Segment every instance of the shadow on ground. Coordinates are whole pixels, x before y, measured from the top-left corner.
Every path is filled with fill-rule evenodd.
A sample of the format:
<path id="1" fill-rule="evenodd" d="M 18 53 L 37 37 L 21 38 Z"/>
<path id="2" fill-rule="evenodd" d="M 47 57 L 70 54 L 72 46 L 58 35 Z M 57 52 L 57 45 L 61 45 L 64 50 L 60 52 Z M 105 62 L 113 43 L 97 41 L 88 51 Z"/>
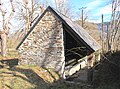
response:
<path id="1" fill-rule="evenodd" d="M 74 83 L 76 82 L 66 81 L 60 78 L 58 74 L 54 71 L 50 69 L 40 68 L 41 67 L 25 66 L 17 66 L 10 68 L 1 68 L 0 71 L 0 89 L 120 89 L 120 56 L 120 52 L 118 52 L 110 55 L 106 54 L 104 55 L 106 56 L 102 58 L 105 59 L 98 64 L 94 69 L 93 74 L 93 79 L 91 83 L 92 86 L 94 86 L 94 87 L 90 87 L 84 84 L 81 84 L 80 82 Z"/>
<path id="2" fill-rule="evenodd" d="M 14 67 L 9 70 L 17 72 L 23 75 L 25 75 L 25 77 L 21 76 L 22 75 L 15 74 L 14 76 L 21 78 L 26 81 L 33 85 L 34 85 L 34 87 L 30 89 L 50 89 L 50 87 L 52 84 L 52 83 L 56 82 L 57 79 L 53 77 L 55 76 L 50 76 L 53 75 L 49 72 L 47 71 L 49 70 L 44 70 L 42 69 L 41 71 L 41 69 L 37 71 L 36 72 L 37 69 L 26 68 Z"/>
<path id="3" fill-rule="evenodd" d="M 103 58 L 102 56 L 102 60 L 98 66 L 96 66 L 93 72 L 93 78 L 92 85 L 93 85 L 95 89 L 120 89 L 120 52 L 116 52 L 111 54 L 108 53 L 104 54 Z"/>
<path id="4" fill-rule="evenodd" d="M 42 68 L 38 69 L 37 68 L 35 69 L 33 69 L 29 68 L 31 69 L 26 68 L 14 67 L 9 70 L 16 72 L 17 72 L 23 75 L 24 75 L 26 76 L 22 76 L 18 74 L 14 74 L 14 76 L 18 77 L 24 80 L 25 81 L 29 82 L 31 84 L 35 86 L 32 88 L 27 88 L 30 89 L 74 89 L 72 88 L 77 89 L 85 89 L 87 88 L 82 88 L 84 87 L 79 84 L 72 83 L 68 83 L 64 80 L 60 78 L 57 78 L 60 76 L 57 76 L 54 72 L 50 72 L 52 71 L 48 69 L 40 69 Z M 36 72 L 36 69 L 39 70 L 39 73 L 37 70 Z"/>

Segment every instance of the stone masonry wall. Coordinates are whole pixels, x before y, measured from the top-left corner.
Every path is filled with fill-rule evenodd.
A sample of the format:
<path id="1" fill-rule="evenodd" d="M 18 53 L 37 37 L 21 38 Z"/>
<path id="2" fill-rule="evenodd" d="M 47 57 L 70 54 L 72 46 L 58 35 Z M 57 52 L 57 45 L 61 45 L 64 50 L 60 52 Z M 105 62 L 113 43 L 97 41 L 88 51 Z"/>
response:
<path id="1" fill-rule="evenodd" d="M 46 13 L 35 27 L 33 30 L 18 49 L 20 54 L 20 60 L 19 64 L 33 64 L 46 67 L 49 68 L 53 68 L 61 73 L 63 73 L 65 57 L 64 59 L 64 51 L 63 34 L 63 28 L 61 22 L 52 12 L 48 11 Z"/>

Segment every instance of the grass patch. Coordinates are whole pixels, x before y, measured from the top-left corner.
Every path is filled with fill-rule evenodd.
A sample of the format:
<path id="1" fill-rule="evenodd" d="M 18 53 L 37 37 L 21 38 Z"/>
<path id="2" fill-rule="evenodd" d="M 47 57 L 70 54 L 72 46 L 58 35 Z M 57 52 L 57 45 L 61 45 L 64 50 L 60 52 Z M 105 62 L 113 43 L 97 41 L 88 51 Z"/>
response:
<path id="1" fill-rule="evenodd" d="M 117 77 L 115 76 L 119 74 L 118 71 L 120 69 L 116 69 L 120 67 L 118 67 L 117 67 L 105 60 L 101 65 L 97 67 L 98 69 L 98 75 L 100 75 L 96 77 L 93 82 L 93 86 L 88 86 L 90 85 L 85 84 L 78 82 L 80 83 L 71 83 L 64 81 L 66 80 L 61 79 L 57 72 L 56 72 L 52 69 L 48 69 L 44 68 L 34 65 L 22 65 L 16 66 L 12 68 L 1 68 L 0 71 L 0 89 L 120 89 L 120 84 L 118 80 L 119 76 Z M 114 57 L 110 57 L 108 56 L 107 58 L 114 63 L 115 63 L 119 66 L 119 62 L 120 63 L 118 60 L 120 59 L 120 57 L 116 56 L 120 53 L 116 54 L 111 55 Z M 95 84 L 95 88 L 94 86 Z"/>
<path id="2" fill-rule="evenodd" d="M 65 82 L 65 80 L 61 79 L 57 73 L 52 69 L 48 69 L 39 67 L 34 65 L 20 65 L 22 66 L 18 66 L 11 68 L 4 68 L 0 69 L 0 89 L 90 89 L 92 88 L 85 88 L 85 87 L 83 88 L 82 85 L 78 84 L 73 84 Z"/>
<path id="3" fill-rule="evenodd" d="M 19 56 L 18 51 L 14 49 L 9 49 L 9 51 L 7 51 L 7 53 L 5 57 L 0 54 L 0 60 L 12 59 L 20 57 Z"/>

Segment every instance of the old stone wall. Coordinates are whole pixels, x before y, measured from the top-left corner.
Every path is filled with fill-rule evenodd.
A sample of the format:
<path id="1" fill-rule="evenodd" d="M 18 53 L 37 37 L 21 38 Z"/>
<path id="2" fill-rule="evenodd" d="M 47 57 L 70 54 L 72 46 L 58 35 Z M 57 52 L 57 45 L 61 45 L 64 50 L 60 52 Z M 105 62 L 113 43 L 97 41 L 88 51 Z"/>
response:
<path id="1" fill-rule="evenodd" d="M 20 63 L 18 64 L 33 64 L 50 68 L 54 68 L 56 71 L 63 72 L 64 64 L 65 64 L 64 61 L 65 60 L 64 55 L 64 51 L 63 34 L 63 29 L 61 21 L 51 12 L 48 11 L 39 22 L 35 27 L 33 30 L 18 49 L 20 54 Z"/>

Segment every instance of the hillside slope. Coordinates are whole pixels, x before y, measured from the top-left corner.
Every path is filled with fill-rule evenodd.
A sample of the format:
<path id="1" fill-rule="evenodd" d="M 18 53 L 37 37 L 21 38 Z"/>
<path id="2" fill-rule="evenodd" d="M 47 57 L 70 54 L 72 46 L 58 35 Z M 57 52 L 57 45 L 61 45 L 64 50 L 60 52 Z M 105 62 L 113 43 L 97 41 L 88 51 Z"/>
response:
<path id="1" fill-rule="evenodd" d="M 120 55 L 120 51 L 118 52 L 117 52 L 110 54 L 108 53 L 104 54 L 103 58 L 102 56 L 102 61 L 100 62 L 98 66 L 97 65 L 94 71 L 94 73 L 93 76 L 94 74 L 93 83 L 92 81 L 93 86 L 97 88 L 98 89 L 120 89 L 120 57 L 119 53 Z"/>
<path id="2" fill-rule="evenodd" d="M 68 81 L 64 81 L 66 80 L 61 79 L 57 73 L 51 69 L 42 68 L 37 66 L 29 65 L 25 65 L 17 66 L 10 68 L 8 66 L 4 66 L 4 68 L 1 67 L 0 70 L 0 89 L 120 89 L 120 79 L 119 81 L 120 75 L 120 61 L 118 61 L 120 58 L 119 53 L 120 55 L 120 52 L 118 52 L 111 55 L 107 56 L 106 56 L 108 60 L 105 60 L 100 63 L 100 65 L 96 66 L 95 70 L 94 71 L 92 85 L 80 82 Z"/>
<path id="3" fill-rule="evenodd" d="M 101 38 L 100 37 L 101 33 L 99 29 L 98 28 L 97 24 L 96 23 L 86 22 L 85 21 L 84 28 L 89 34 L 90 35 L 100 44 L 101 44 Z M 82 25 L 81 21 L 75 21 L 76 23 L 82 26 Z"/>
<path id="4" fill-rule="evenodd" d="M 60 79 L 60 78 L 58 74 L 54 71 L 51 69 L 39 68 L 41 67 L 31 65 L 27 66 L 29 65 L 21 65 L 23 66 L 18 66 L 11 68 L 0 68 L 0 89 L 74 89 L 72 88 L 77 89 L 91 89 L 84 85 L 79 83 L 80 84 L 72 83 L 68 83 L 64 81 L 66 80 Z M 80 88 L 83 87 L 85 88 Z"/>

